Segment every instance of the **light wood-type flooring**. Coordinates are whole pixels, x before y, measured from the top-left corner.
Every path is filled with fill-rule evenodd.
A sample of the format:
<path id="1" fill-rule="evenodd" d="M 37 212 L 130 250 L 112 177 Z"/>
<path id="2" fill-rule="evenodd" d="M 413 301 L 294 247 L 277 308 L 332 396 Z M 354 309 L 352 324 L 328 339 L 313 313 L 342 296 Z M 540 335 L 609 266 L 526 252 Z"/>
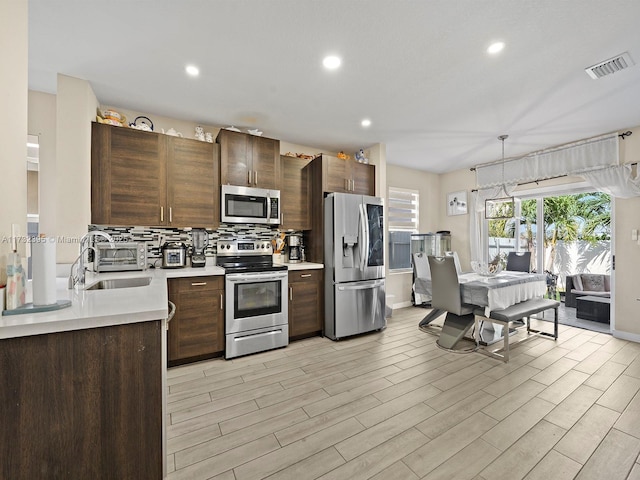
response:
<path id="1" fill-rule="evenodd" d="M 170 479 L 328 479 L 345 480 L 464 479 L 487 480 L 640 479 L 640 344 L 617 339 L 609 335 L 561 325 L 558 342 L 537 338 L 513 348 L 508 365 L 479 353 L 461 354 L 447 352 L 435 346 L 436 337 L 419 331 L 417 323 L 428 311 L 413 307 L 395 310 L 386 330 L 336 342 L 318 337 L 295 342 L 284 348 L 227 361 L 219 359 L 168 370 L 168 470 Z"/>

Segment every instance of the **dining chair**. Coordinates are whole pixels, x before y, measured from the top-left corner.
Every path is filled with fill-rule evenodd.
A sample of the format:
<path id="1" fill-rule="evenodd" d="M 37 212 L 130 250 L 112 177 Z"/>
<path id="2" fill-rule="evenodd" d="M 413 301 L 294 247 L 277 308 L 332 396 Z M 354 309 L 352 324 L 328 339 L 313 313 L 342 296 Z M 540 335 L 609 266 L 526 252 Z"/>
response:
<path id="1" fill-rule="evenodd" d="M 531 252 L 527 251 L 528 252 L 509 252 L 507 259 L 506 270 L 509 271 L 530 272 Z"/>
<path id="2" fill-rule="evenodd" d="M 433 308 L 445 312 L 446 316 L 439 338 L 436 343 L 441 347 L 447 349 L 453 349 L 458 342 L 474 323 L 473 305 L 464 304 L 462 300 L 459 280 L 454 258 L 450 256 L 440 257 L 428 256 L 432 282 L 432 299 L 431 303 Z"/>
<path id="3" fill-rule="evenodd" d="M 456 267 L 456 270 L 459 276 L 463 272 L 462 271 L 460 262 L 459 257 L 456 251 L 446 251 L 444 256 L 449 256 L 454 258 L 454 263 Z"/>

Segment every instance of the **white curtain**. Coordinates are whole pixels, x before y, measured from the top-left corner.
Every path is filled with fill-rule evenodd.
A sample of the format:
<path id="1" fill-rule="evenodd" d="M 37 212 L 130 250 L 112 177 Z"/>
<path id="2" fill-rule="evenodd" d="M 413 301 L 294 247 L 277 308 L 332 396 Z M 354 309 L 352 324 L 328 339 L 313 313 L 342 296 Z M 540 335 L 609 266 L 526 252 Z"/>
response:
<path id="1" fill-rule="evenodd" d="M 617 133 L 614 133 L 555 148 L 529 154 L 523 157 L 512 159 L 476 167 L 476 182 L 478 187 L 498 186 L 504 183 L 520 183 L 546 179 L 559 176 L 581 174 L 587 171 L 619 164 L 618 155 L 619 142 Z"/>
<path id="2" fill-rule="evenodd" d="M 636 172 L 634 176 L 633 167 L 629 164 L 617 166 L 590 172 L 586 172 L 581 175 L 597 190 L 618 198 L 630 198 L 640 196 L 640 179 Z"/>
<path id="3" fill-rule="evenodd" d="M 488 225 L 485 219 L 485 200 L 500 197 L 506 195 L 511 196 L 516 185 L 501 185 L 496 187 L 480 189 L 471 192 L 471 197 L 469 206 L 470 218 L 470 240 L 471 246 L 470 253 L 471 261 L 484 262 L 488 262 Z"/>

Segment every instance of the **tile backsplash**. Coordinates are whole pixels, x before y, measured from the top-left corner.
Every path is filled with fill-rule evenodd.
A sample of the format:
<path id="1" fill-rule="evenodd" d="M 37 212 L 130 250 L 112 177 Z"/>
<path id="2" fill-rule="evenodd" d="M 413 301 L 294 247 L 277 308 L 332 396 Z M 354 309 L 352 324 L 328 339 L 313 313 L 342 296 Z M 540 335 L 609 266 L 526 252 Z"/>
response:
<path id="1" fill-rule="evenodd" d="M 151 263 L 161 257 L 160 249 L 161 243 L 175 241 L 184 242 L 189 248 L 192 243 L 190 229 L 151 227 L 126 227 L 93 225 L 88 225 L 88 230 L 100 230 L 112 235 L 117 241 L 143 241 L 148 243 L 148 256 Z M 206 257 L 213 257 L 216 253 L 216 247 L 218 239 L 237 239 L 260 240 L 271 241 L 280 231 L 276 228 L 259 224 L 220 224 L 217 230 L 206 229 L 209 235 L 209 244 L 205 251 Z"/>

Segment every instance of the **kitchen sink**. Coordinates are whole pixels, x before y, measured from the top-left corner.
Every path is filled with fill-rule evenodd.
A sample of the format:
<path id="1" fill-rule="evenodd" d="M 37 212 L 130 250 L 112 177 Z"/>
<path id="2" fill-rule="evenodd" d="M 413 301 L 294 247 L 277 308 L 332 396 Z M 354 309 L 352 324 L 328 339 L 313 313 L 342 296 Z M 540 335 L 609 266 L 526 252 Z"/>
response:
<path id="1" fill-rule="evenodd" d="M 87 290 L 97 290 L 110 289 L 125 288 L 145 286 L 149 285 L 151 281 L 151 277 L 135 277 L 131 278 L 119 278 L 107 279 L 101 280 L 90 286 L 85 289 Z"/>

